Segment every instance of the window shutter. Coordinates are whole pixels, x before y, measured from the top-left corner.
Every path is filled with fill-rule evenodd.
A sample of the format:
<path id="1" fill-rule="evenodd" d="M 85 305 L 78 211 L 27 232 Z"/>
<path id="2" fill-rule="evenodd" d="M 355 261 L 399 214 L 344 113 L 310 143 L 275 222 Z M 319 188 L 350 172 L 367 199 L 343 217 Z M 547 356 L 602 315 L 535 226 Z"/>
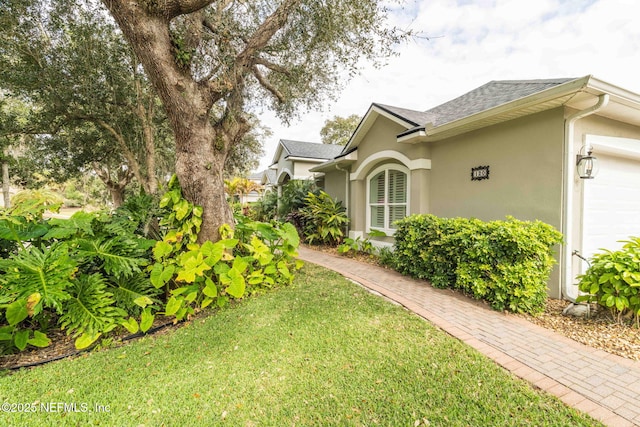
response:
<path id="1" fill-rule="evenodd" d="M 371 206 L 371 211 L 370 226 L 378 228 L 384 228 L 385 224 L 384 225 L 384 220 L 385 206 Z"/>
<path id="2" fill-rule="evenodd" d="M 389 228 L 395 229 L 396 228 L 393 224 L 394 222 L 403 218 L 406 216 L 406 205 L 401 205 L 399 206 L 395 205 L 397 206 L 389 206 Z"/>
<path id="3" fill-rule="evenodd" d="M 407 199 L 407 178 L 406 174 L 400 171 L 396 170 L 389 170 L 389 203 L 406 203 Z"/>
<path id="4" fill-rule="evenodd" d="M 385 203 L 385 172 L 383 171 L 374 176 L 370 181 L 370 194 L 369 203 L 380 204 Z"/>

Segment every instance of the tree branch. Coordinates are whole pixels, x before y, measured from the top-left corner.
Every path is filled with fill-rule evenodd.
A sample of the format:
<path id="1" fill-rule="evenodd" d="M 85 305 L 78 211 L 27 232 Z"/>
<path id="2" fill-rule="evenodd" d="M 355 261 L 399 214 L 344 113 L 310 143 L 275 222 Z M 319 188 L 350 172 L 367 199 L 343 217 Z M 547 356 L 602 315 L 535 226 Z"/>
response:
<path id="1" fill-rule="evenodd" d="M 291 75 L 290 71 L 286 68 L 277 64 L 271 62 L 265 59 L 258 56 L 256 56 L 253 61 L 254 63 L 255 64 L 264 66 L 269 69 L 275 72 L 286 75 L 287 76 Z"/>
<path id="2" fill-rule="evenodd" d="M 268 82 L 255 65 L 251 67 L 251 71 L 258 81 L 262 87 L 271 93 L 277 98 L 279 102 L 283 103 L 285 100 L 285 98 L 280 91 Z"/>
<path id="3" fill-rule="evenodd" d="M 280 6 L 269 16 L 263 22 L 248 40 L 244 50 L 240 53 L 236 59 L 236 68 L 237 70 L 251 65 L 257 53 L 266 46 L 271 39 L 286 23 L 290 14 L 301 2 L 301 0 L 284 0 Z"/>

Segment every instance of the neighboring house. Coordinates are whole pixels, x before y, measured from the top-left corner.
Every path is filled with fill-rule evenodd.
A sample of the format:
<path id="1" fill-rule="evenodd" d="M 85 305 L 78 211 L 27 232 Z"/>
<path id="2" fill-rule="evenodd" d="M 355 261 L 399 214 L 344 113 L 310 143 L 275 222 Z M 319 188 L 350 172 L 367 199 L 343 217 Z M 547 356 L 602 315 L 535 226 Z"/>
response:
<path id="1" fill-rule="evenodd" d="M 276 175 L 277 171 L 274 169 L 267 169 L 259 173 L 261 176 L 260 183 L 263 188 L 263 193 L 265 194 L 268 192 L 273 191 L 276 187 Z"/>
<path id="2" fill-rule="evenodd" d="M 279 142 L 274 155 L 271 169 L 276 171 L 276 185 L 279 191 L 281 191 L 282 186 L 292 179 L 308 180 L 313 179 L 322 187 L 324 174 L 311 172 L 310 169 L 331 159 L 338 155 L 342 152 L 343 147 L 334 145 L 308 142 L 288 140 L 281 139 Z"/>
<path id="3" fill-rule="evenodd" d="M 416 111 L 373 103 L 339 156 L 309 170 L 325 173 L 325 190 L 346 204 L 350 220 L 350 236 L 366 236 L 371 229 L 383 230 L 391 237 L 394 231 L 393 221 L 413 213 L 431 213 L 441 217 L 474 217 L 483 220 L 503 219 L 508 215 L 524 220 L 540 220 L 552 225 L 564 234 L 566 244 L 559 248 L 558 263 L 549 282 L 549 296 L 572 298 L 577 297 L 576 276 L 587 267 L 577 254 L 588 257 L 599 248 L 618 248 L 617 240 L 640 234 L 640 96 L 591 76 L 581 78 L 490 82 L 457 98 L 426 111 Z M 578 154 L 587 155 L 590 150 L 597 159 L 599 171 L 593 179 L 579 179 L 577 169 Z M 379 244 L 392 244 L 392 237 L 381 238 Z"/>

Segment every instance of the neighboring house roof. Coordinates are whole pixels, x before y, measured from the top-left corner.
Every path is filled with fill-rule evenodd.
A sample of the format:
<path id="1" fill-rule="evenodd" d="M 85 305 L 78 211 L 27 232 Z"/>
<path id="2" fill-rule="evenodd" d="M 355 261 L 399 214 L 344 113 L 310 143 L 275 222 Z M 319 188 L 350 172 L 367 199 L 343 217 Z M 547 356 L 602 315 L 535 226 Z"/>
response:
<path id="1" fill-rule="evenodd" d="M 267 169 L 262 172 L 262 176 L 261 183 L 263 185 L 275 185 L 276 183 L 277 175 L 277 171 L 273 169 Z"/>
<path id="2" fill-rule="evenodd" d="M 344 147 L 335 145 L 310 142 L 291 140 L 281 139 L 279 142 L 274 155 L 272 163 L 274 164 L 278 162 L 284 150 L 284 158 L 305 159 L 316 163 L 331 159 L 340 154 L 340 153 Z"/>
<path id="3" fill-rule="evenodd" d="M 258 182 L 261 181 L 264 171 L 259 171 L 261 172 L 256 172 L 250 175 L 249 175 L 248 179 L 254 181 Z"/>

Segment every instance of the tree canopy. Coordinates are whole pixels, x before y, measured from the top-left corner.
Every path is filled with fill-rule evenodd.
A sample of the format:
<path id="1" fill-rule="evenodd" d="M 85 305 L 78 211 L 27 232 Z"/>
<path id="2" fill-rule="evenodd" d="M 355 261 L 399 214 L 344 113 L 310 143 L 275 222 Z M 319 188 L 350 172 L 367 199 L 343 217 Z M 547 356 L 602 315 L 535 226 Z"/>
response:
<path id="1" fill-rule="evenodd" d="M 347 117 L 334 116 L 333 119 L 326 120 L 324 125 L 320 132 L 322 144 L 331 144 L 343 146 L 347 144 L 350 138 L 360 122 L 360 116 L 353 114 Z"/>

